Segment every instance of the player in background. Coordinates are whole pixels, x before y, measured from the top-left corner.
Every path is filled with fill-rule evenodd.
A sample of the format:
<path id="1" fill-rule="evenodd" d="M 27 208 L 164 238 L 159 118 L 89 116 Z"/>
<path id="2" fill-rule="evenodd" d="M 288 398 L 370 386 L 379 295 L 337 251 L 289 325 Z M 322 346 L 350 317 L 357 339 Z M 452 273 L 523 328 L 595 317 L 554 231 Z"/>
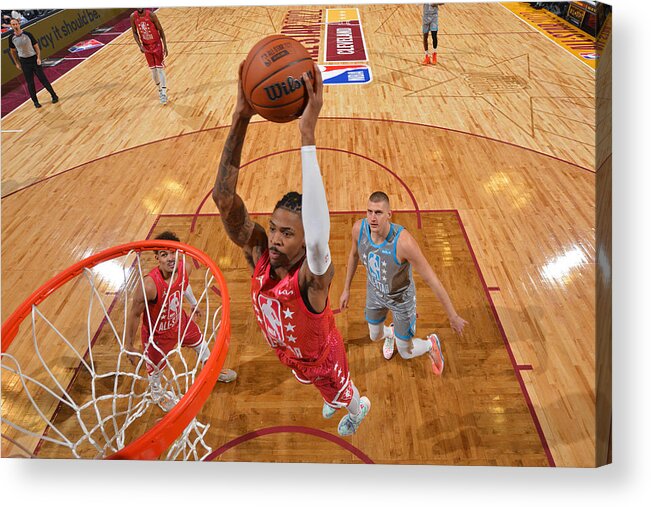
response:
<path id="1" fill-rule="evenodd" d="M 422 26 L 423 40 L 423 45 L 425 53 L 425 57 L 422 63 L 426 65 L 430 64 L 434 65 L 437 63 L 438 29 L 438 25 L 439 5 L 443 5 L 438 3 L 431 3 L 429 4 L 423 4 Z M 428 46 L 428 34 L 431 34 L 432 42 L 432 52 L 430 53 Z"/>
<path id="2" fill-rule="evenodd" d="M 138 323 L 142 315 L 141 336 L 143 351 L 145 356 L 152 401 L 158 404 L 165 411 L 170 410 L 178 400 L 172 391 L 164 391 L 161 380 L 161 374 L 167 363 L 166 355 L 176 347 L 180 338 L 182 346 L 192 348 L 196 353 L 200 362 L 205 363 L 210 355 L 210 351 L 197 324 L 188 315 L 182 307 L 183 298 L 189 303 L 195 316 L 200 317 L 201 312 L 189 281 L 193 266 L 176 259 L 175 250 L 159 250 L 154 253 L 159 264 L 143 278 L 144 294 L 141 286 L 136 288 L 133 300 L 127 316 L 127 329 L 126 346 L 129 359 L 135 367 L 139 359 L 135 345 Z M 218 380 L 226 383 L 234 381 L 238 375 L 233 370 L 223 369 L 220 374 Z M 166 231 L 154 237 L 161 240 L 180 241 L 172 231 Z"/>
<path id="3" fill-rule="evenodd" d="M 442 303 L 448 315 L 451 327 L 460 335 L 467 322 L 458 315 L 445 289 L 424 256 L 412 235 L 402 227 L 390 221 L 392 215 L 388 196 L 382 191 L 371 194 L 367 206 L 367 218 L 355 222 L 352 232 L 352 245 L 348 260 L 346 278 L 339 305 L 342 310 L 348 307 L 351 285 L 360 257 L 367 271 L 367 285 L 365 315 L 372 342 L 384 338 L 383 354 L 386 359 L 392 358 L 395 342 L 400 356 L 405 359 L 412 359 L 427 353 L 430 357 L 434 374 L 441 375 L 445 365 L 438 336 L 432 333 L 425 339 L 414 338 L 416 330 L 416 290 L 412 274 L 412 265 Z M 383 325 L 389 311 L 393 312 L 393 324 L 389 327 Z"/>
<path id="4" fill-rule="evenodd" d="M 164 58 L 168 56 L 168 50 L 164 31 L 155 13 L 147 9 L 138 9 L 132 13 L 130 17 L 132 32 L 135 40 L 138 45 L 141 52 L 145 54 L 148 65 L 152 72 L 152 77 L 158 88 L 159 92 L 159 99 L 161 104 L 166 104 L 168 101 Z"/>

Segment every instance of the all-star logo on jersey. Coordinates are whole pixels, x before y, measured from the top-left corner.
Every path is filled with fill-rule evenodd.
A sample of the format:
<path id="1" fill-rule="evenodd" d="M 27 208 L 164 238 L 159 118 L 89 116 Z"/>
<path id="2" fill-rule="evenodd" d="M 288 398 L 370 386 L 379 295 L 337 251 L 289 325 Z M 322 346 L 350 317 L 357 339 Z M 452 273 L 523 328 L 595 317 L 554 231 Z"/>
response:
<path id="1" fill-rule="evenodd" d="M 163 332 L 173 328 L 178 323 L 179 311 L 181 303 L 180 291 L 174 291 L 171 295 L 167 303 L 163 304 L 161 311 L 161 320 L 157 329 L 158 332 Z M 162 296 L 164 300 L 166 296 L 165 291 Z"/>
<path id="2" fill-rule="evenodd" d="M 260 294 L 258 298 L 259 305 L 261 310 L 264 327 L 269 341 L 274 345 L 279 342 L 284 344 L 285 338 L 284 339 L 283 325 L 281 315 L 281 306 L 279 301 Z"/>
<path id="3" fill-rule="evenodd" d="M 370 273 L 375 279 L 379 281 L 381 277 L 381 271 L 380 264 L 381 260 L 379 256 L 371 251 L 368 256 L 368 268 Z"/>

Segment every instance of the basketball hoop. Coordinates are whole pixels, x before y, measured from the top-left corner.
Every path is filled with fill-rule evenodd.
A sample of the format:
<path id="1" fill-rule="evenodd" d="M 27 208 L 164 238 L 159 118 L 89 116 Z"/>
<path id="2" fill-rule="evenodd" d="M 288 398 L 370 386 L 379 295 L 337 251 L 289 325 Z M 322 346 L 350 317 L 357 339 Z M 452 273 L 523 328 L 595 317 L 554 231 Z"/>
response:
<path id="1" fill-rule="evenodd" d="M 227 287 L 222 273 L 206 253 L 188 245 L 172 241 L 151 240 L 135 242 L 111 248 L 82 260 L 48 281 L 23 302 L 2 326 L 2 430 L 3 456 L 42 457 L 44 447 L 50 449 L 49 457 L 124 459 L 158 459 L 167 450 L 164 459 L 203 460 L 212 450 L 204 440 L 209 426 L 198 421 L 197 416 L 214 387 L 224 363 L 230 341 L 230 311 Z M 147 351 L 131 352 L 126 347 L 127 316 L 134 290 L 144 286 L 143 253 L 156 250 L 175 251 L 176 260 L 170 282 L 174 279 L 181 263 L 193 262 L 195 268 L 190 281 L 197 295 L 198 303 L 188 318 L 195 319 L 210 353 L 208 359 L 181 345 L 188 327 L 178 326 L 178 343 L 165 357 L 165 365 L 157 370 L 176 404 L 160 418 L 160 406 L 152 397 L 146 365 L 151 363 Z M 157 329 L 158 321 L 152 322 L 148 307 L 145 313 L 150 329 Z M 145 348 L 156 347 L 152 332 Z M 164 305 L 169 304 L 170 291 L 166 291 Z M 182 300 L 178 306 L 179 318 L 183 310 Z M 31 314 L 31 327 L 24 323 Z M 81 303 L 85 299 L 89 301 L 87 308 Z M 133 366 L 128 358 L 137 358 Z"/>

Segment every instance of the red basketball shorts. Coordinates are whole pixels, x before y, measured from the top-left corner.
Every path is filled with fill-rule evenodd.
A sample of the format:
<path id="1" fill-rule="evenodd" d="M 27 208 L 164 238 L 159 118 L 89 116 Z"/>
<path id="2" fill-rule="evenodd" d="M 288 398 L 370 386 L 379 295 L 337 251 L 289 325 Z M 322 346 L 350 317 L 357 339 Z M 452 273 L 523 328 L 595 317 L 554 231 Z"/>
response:
<path id="1" fill-rule="evenodd" d="M 143 47 L 145 51 L 145 55 L 149 68 L 164 68 L 164 58 L 163 47 L 161 43 L 150 45 L 145 44 Z"/>
<path id="2" fill-rule="evenodd" d="M 153 341 L 149 344 L 149 333 L 146 327 L 142 326 L 141 330 L 142 346 L 146 356 L 149 360 L 146 365 L 148 373 L 151 373 L 155 370 L 154 365 L 161 369 L 166 365 L 166 357 L 169 352 L 176 347 L 179 342 L 179 334 L 178 329 L 160 334 L 154 334 Z M 202 341 L 202 335 L 200 330 L 196 323 L 183 311 L 181 317 L 180 330 L 181 328 L 180 338 L 182 347 L 197 347 Z"/>
<path id="3" fill-rule="evenodd" d="M 302 383 L 307 384 L 313 384 L 319 391 L 325 402 L 330 406 L 336 408 L 342 408 L 347 406 L 351 401 L 353 393 L 347 359 L 343 342 L 340 339 L 336 345 L 331 346 L 329 353 L 325 360 L 317 366 L 313 366 L 293 364 L 290 366 L 297 380 Z"/>

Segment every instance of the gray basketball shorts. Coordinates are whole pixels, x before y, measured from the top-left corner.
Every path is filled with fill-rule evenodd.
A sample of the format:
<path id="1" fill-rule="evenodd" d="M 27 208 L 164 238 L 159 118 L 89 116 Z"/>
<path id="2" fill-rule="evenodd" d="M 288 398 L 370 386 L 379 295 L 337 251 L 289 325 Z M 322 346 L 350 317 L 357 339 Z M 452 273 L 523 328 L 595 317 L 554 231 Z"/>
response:
<path id="1" fill-rule="evenodd" d="M 430 21 L 424 21 L 422 25 L 422 30 L 423 34 L 425 34 L 432 31 L 438 31 L 438 18 L 435 18 Z"/>
<path id="2" fill-rule="evenodd" d="M 391 311 L 394 325 L 394 333 L 397 338 L 404 340 L 408 340 L 414 337 L 416 332 L 416 304 L 415 297 L 410 297 L 408 301 L 404 302 L 396 303 L 392 301 L 385 303 L 380 301 L 378 297 L 367 297 L 365 311 L 365 320 L 370 324 L 378 324 L 383 323 L 386 319 L 388 312 Z"/>

